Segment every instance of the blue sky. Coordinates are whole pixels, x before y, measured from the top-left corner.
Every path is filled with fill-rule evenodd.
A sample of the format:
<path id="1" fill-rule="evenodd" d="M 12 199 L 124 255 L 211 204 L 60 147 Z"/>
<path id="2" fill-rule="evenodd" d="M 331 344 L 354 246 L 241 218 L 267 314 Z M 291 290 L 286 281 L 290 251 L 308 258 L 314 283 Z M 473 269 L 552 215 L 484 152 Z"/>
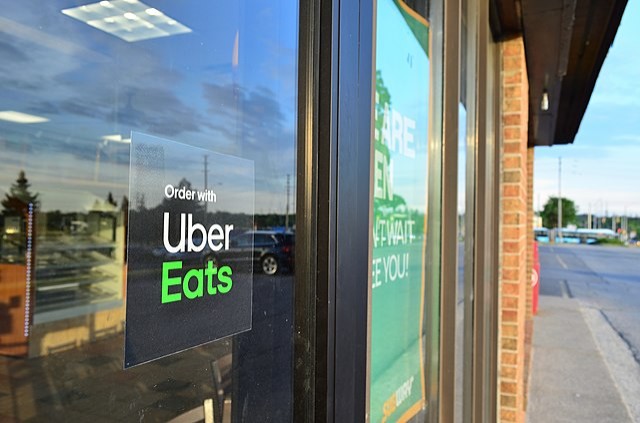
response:
<path id="1" fill-rule="evenodd" d="M 629 1 L 615 39 L 602 68 L 589 104 L 574 143 L 566 146 L 537 147 L 535 151 L 534 208 L 538 211 L 550 196 L 558 196 L 558 158 L 562 156 L 562 196 L 574 200 L 577 204 L 580 212 L 591 212 L 600 215 L 604 213 L 620 215 L 624 213 L 640 216 L 640 56 L 637 52 L 640 35 L 640 1 Z"/>

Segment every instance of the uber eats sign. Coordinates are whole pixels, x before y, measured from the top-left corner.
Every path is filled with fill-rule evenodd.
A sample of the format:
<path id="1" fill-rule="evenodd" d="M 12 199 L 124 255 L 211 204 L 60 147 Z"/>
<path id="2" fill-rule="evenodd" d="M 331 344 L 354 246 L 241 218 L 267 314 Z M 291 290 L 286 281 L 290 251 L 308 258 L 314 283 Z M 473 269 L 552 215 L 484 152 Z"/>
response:
<path id="1" fill-rule="evenodd" d="M 179 260 L 167 261 L 162 264 L 162 303 L 181 301 L 183 297 L 179 289 L 170 293 L 170 288 L 175 285 L 182 288 L 182 292 L 187 299 L 194 299 L 204 296 L 205 288 L 208 295 L 225 294 L 231 291 L 233 283 L 232 278 L 232 270 L 230 266 L 220 266 L 214 265 L 213 256 L 204 259 L 203 268 L 192 268 L 187 271 L 183 278 L 179 276 L 170 277 L 170 271 L 183 271 L 183 262 Z M 194 223 L 192 214 L 181 213 L 180 222 L 180 232 L 181 236 L 179 244 L 174 247 L 169 240 L 169 224 L 170 216 L 168 212 L 164 212 L 163 237 L 164 247 L 168 253 L 201 253 L 207 246 L 211 252 L 229 249 L 229 235 L 234 226 L 230 224 L 224 225 L 224 229 L 220 224 L 212 224 L 208 231 L 201 223 Z M 188 227 L 185 231 L 185 216 L 187 216 Z M 200 236 L 194 243 L 194 233 Z M 185 232 L 187 236 L 185 242 Z"/>
<path id="2" fill-rule="evenodd" d="M 131 139 L 131 161 L 128 224 L 125 348 L 125 368 L 139 364 L 247 330 L 251 329 L 252 293 L 252 249 L 234 246 L 234 236 L 253 228 L 254 206 L 254 165 L 252 161 L 134 132 Z"/>

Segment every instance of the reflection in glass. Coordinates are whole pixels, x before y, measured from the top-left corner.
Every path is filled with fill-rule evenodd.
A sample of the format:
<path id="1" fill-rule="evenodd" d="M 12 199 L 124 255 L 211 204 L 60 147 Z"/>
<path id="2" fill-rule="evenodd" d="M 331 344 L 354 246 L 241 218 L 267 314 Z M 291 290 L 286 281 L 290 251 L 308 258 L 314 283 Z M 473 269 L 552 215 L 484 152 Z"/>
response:
<path id="1" fill-rule="evenodd" d="M 467 113 L 464 104 L 460 103 L 458 109 L 459 128 L 458 157 L 458 234 L 457 257 L 457 290 L 456 313 L 456 342 L 455 361 L 456 383 L 455 388 L 456 402 L 455 400 L 456 408 L 454 413 L 456 422 L 461 422 L 463 413 L 463 381 L 464 369 L 463 365 L 464 355 L 464 347 L 466 340 L 464 336 L 465 320 L 465 310 L 464 306 L 465 292 L 465 259 L 466 217 L 465 213 L 466 207 L 466 171 Z M 460 81 L 464 84 L 464 80 Z"/>
<path id="2" fill-rule="evenodd" d="M 121 0 L 94 2 L 63 0 L 48 2 L 14 2 L 4 5 L 0 20 L 0 239 L 0 419 L 165 421 L 188 412 L 204 413 L 205 400 L 210 400 L 217 418 L 243 420 L 258 416 L 276 421 L 291 420 L 293 257 L 278 254 L 275 261 L 255 264 L 252 331 L 122 371 L 125 282 L 128 268 L 126 250 L 129 207 L 153 207 L 149 198 L 128 198 L 130 142 L 132 130 L 255 161 L 255 219 L 252 225 L 239 226 L 245 231 L 272 233 L 277 240 L 295 236 L 295 206 L 287 194 L 289 175 L 295 175 L 295 106 L 297 3 L 290 1 L 262 4 L 234 2 L 211 5 L 191 0 L 181 2 Z M 233 188 L 229 182 L 210 177 L 209 186 L 220 191 Z"/>
<path id="3" fill-rule="evenodd" d="M 424 380 L 425 344 L 423 323 L 424 311 L 426 258 L 427 152 L 429 81 L 429 24 L 426 18 L 426 2 L 413 2 L 411 7 L 400 0 L 384 0 L 377 3 L 375 120 L 373 172 L 374 180 L 372 204 L 373 208 L 373 219 L 371 319 L 370 415 L 372 421 L 404 421 L 424 415 L 427 406 Z"/>

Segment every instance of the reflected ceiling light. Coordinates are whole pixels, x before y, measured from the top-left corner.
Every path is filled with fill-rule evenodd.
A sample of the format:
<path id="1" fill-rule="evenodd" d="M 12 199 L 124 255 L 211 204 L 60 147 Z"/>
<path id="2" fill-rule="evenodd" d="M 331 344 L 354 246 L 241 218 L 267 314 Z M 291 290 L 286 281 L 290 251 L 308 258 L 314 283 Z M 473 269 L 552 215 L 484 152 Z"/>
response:
<path id="1" fill-rule="evenodd" d="M 101 137 L 103 141 L 108 142 L 126 143 L 130 143 L 132 139 L 128 138 L 123 138 L 122 135 L 118 134 L 115 134 L 111 135 L 105 135 Z"/>
<path id="2" fill-rule="evenodd" d="M 13 111 L 8 110 L 6 111 L 0 111 L 0 120 L 3 120 L 15 123 L 27 124 L 36 123 L 48 122 L 50 119 L 34 115 Z"/>
<path id="3" fill-rule="evenodd" d="M 154 8 L 149 8 L 145 10 L 146 13 L 152 16 L 160 16 L 164 14 L 158 10 Z"/>
<path id="4" fill-rule="evenodd" d="M 103 0 L 99 2 L 62 10 L 62 13 L 100 30 L 129 42 L 133 42 L 193 32 L 190 28 L 167 16 L 161 11 L 136 0 Z"/>

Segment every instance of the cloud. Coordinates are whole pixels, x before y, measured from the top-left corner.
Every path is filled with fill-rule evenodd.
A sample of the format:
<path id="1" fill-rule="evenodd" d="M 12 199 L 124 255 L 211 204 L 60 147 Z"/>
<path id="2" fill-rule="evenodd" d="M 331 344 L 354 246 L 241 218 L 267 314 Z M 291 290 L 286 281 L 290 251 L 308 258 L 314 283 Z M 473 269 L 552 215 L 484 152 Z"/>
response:
<path id="1" fill-rule="evenodd" d="M 13 63 L 23 63 L 28 61 L 28 56 L 14 46 L 10 44 L 5 41 L 0 40 L 0 56 L 3 57 L 3 60 Z"/>
<path id="2" fill-rule="evenodd" d="M 295 148 L 294 128 L 288 122 L 294 119 L 288 119 L 275 95 L 270 89 L 263 87 L 249 90 L 232 83 L 227 84 L 203 84 L 204 96 L 208 103 L 208 114 L 211 118 L 211 127 L 235 142 L 235 154 L 248 159 L 254 160 L 256 169 L 256 196 L 261 200 L 256 202 L 256 211 L 284 211 L 284 197 L 287 174 L 294 176 Z"/>

